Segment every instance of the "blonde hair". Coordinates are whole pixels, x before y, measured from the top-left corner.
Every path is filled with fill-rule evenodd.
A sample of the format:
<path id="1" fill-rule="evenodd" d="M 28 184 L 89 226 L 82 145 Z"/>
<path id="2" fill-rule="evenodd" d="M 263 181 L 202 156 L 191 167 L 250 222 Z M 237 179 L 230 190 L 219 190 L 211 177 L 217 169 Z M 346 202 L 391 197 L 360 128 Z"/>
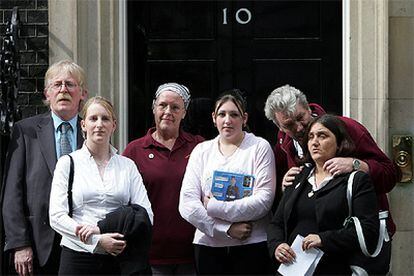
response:
<path id="1" fill-rule="evenodd" d="M 63 73 L 67 73 L 71 75 L 78 83 L 78 84 L 81 88 L 81 90 L 86 90 L 86 84 L 85 73 L 82 67 L 72 61 L 68 60 L 61 60 L 51 65 L 48 69 L 45 75 L 44 85 L 46 90 L 48 86 L 49 86 L 52 79 L 58 75 Z"/>
<path id="2" fill-rule="evenodd" d="M 73 62 L 69 60 L 61 60 L 51 65 L 48 69 L 45 75 L 44 83 L 44 87 L 45 93 L 49 88 L 49 86 L 53 78 L 54 78 L 60 74 L 65 73 L 69 74 L 77 81 L 82 94 L 82 92 L 87 90 L 86 86 L 86 82 L 85 73 L 82 67 Z M 47 106 L 51 105 L 50 104 L 49 100 L 46 99 L 42 102 Z M 83 105 L 83 100 L 80 101 L 78 110 L 82 110 L 81 109 Z"/>
<path id="3" fill-rule="evenodd" d="M 115 113 L 114 108 L 111 102 L 105 98 L 101 96 L 95 96 L 87 100 L 82 109 L 81 114 L 82 118 L 85 119 L 87 114 L 88 108 L 93 104 L 98 104 L 100 105 L 110 114 L 113 121 L 116 121 L 116 117 Z"/>

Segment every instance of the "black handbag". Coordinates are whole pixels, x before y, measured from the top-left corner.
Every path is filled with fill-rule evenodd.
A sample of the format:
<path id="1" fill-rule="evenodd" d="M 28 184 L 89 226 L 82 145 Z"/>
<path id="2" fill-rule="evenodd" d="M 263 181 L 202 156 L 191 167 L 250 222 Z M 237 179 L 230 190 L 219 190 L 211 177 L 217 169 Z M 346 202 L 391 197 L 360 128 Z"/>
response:
<path id="1" fill-rule="evenodd" d="M 68 213 L 69 217 L 72 217 L 73 211 L 73 207 L 72 190 L 74 174 L 74 162 L 72 157 L 69 153 L 70 163 L 70 167 L 68 183 L 68 189 L 67 193 L 68 205 L 69 212 Z"/>
<path id="2" fill-rule="evenodd" d="M 349 211 L 349 215 L 344 224 L 345 227 L 355 227 L 361 251 L 352 255 L 349 259 L 350 267 L 352 271 L 352 275 L 386 275 L 389 271 L 390 267 L 389 267 L 391 256 L 391 242 L 386 227 L 386 220 L 388 216 L 388 211 L 383 211 L 379 212 L 380 226 L 379 236 L 377 246 L 374 253 L 370 254 L 367 249 L 365 239 L 359 219 L 352 215 L 352 189 L 354 176 L 357 171 L 350 173 L 347 186 L 347 198 Z"/>

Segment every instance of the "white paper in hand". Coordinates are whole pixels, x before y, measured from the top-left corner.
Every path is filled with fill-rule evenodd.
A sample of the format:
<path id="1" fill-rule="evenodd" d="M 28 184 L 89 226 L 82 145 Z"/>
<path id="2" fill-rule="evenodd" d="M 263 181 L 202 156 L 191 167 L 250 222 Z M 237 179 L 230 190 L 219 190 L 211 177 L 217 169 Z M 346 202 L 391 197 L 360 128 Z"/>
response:
<path id="1" fill-rule="evenodd" d="M 324 253 L 320 249 L 316 248 L 312 248 L 303 252 L 302 247 L 303 237 L 298 234 L 295 239 L 291 246 L 292 250 L 296 253 L 296 258 L 294 262 L 290 264 L 281 264 L 278 270 L 279 273 L 285 276 L 301 276 L 299 275 L 309 276 L 313 275 L 314 271 L 315 271 L 316 267 Z"/>

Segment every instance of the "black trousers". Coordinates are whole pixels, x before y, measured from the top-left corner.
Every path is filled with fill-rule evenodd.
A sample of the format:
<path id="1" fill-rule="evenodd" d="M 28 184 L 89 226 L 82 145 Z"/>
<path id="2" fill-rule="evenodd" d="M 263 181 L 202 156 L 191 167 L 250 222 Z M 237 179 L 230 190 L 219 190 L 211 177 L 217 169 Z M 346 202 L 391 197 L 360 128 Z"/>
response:
<path id="1" fill-rule="evenodd" d="M 84 252 L 80 252 L 69 249 L 70 248 L 63 247 L 62 250 L 60 262 L 59 275 L 89 275 L 93 274 L 108 275 L 120 275 L 120 271 L 119 266 L 114 257 L 111 255 L 93 254 Z"/>
<path id="2" fill-rule="evenodd" d="M 238 246 L 224 247 L 212 247 L 201 245 L 195 245 L 195 257 L 197 274 L 204 275 L 239 274 L 264 275 L 271 274 L 270 263 L 270 259 L 268 255 L 267 246 L 266 242 Z"/>

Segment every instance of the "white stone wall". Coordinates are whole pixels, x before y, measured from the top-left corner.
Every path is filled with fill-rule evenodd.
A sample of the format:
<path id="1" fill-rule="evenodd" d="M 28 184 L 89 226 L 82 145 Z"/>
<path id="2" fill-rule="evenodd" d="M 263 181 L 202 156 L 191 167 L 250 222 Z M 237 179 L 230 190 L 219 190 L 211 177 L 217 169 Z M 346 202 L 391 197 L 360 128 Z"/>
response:
<path id="1" fill-rule="evenodd" d="M 349 45 L 350 51 L 349 62 L 350 70 L 349 85 L 350 89 L 349 94 L 349 98 L 343 100 L 348 102 L 350 106 L 350 112 L 349 116 L 363 124 L 368 129 L 380 148 L 389 153 L 388 121 L 389 123 L 388 90 L 388 0 L 351 0 L 346 2 L 350 4 L 349 15 L 344 14 L 344 22 L 349 21 L 350 29 Z"/>
<path id="2" fill-rule="evenodd" d="M 128 113 L 127 109 L 126 38 L 125 34 L 126 26 L 125 16 L 126 0 L 87 0 L 49 0 L 49 45 L 50 51 L 49 60 L 50 64 L 65 58 L 72 59 L 85 69 L 89 96 L 101 95 L 111 100 L 116 108 L 118 121 L 117 130 L 114 136 L 113 144 L 122 152 L 126 145 L 127 137 Z"/>
<path id="3" fill-rule="evenodd" d="M 414 0 L 390 0 L 389 7 L 389 89 L 390 98 L 389 100 L 390 108 L 390 135 L 409 135 L 414 136 Z M 414 187 L 413 182 L 404 184 L 397 184 L 397 186 L 389 195 L 392 211 L 397 227 L 397 232 L 394 238 L 393 245 L 393 253 L 392 270 L 394 275 L 414 275 Z"/>

